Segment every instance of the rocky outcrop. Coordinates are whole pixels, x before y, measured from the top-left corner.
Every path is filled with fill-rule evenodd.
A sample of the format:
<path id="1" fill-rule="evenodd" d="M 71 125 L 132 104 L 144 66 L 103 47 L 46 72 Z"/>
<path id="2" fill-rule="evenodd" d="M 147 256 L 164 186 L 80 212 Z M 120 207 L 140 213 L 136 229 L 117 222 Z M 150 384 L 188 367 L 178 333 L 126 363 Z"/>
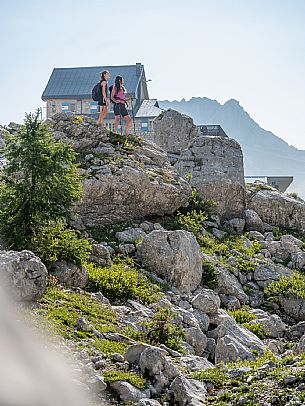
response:
<path id="1" fill-rule="evenodd" d="M 263 186 L 252 186 L 248 195 L 248 208 L 255 210 L 256 212 L 263 221 L 277 227 L 281 227 L 298 231 L 305 234 L 305 203 L 285 194 L 281 193 L 275 189 Z"/>
<path id="2" fill-rule="evenodd" d="M 118 144 L 119 140 L 104 129 L 99 129 L 92 120 L 86 117 L 76 118 L 74 114 L 62 113 L 54 115 L 50 121 L 55 138 L 67 141 L 72 141 L 75 149 L 79 154 L 80 163 L 87 178 L 84 182 L 84 192 L 81 201 L 75 210 L 80 214 L 85 225 L 98 225 L 139 218 L 149 215 L 160 215 L 173 213 L 176 209 L 187 204 L 190 193 L 190 187 L 186 181 L 181 178 L 170 164 L 165 152 L 150 141 L 135 138 L 130 139 L 129 144 Z"/>
<path id="3" fill-rule="evenodd" d="M 196 126 L 195 126 L 191 117 L 182 114 L 174 110 L 170 109 L 163 112 L 154 120 L 154 133 L 153 138 L 154 142 L 167 152 L 170 153 L 180 153 L 183 149 L 187 148 L 190 141 L 194 139 L 198 134 L 198 130 Z"/>
<path id="4" fill-rule="evenodd" d="M 199 244 L 193 234 L 183 230 L 168 231 L 162 230 L 155 230 L 146 236 L 138 247 L 137 252 L 137 257 L 144 267 L 162 277 L 172 286 L 176 287 L 182 292 L 189 292 L 195 290 L 201 282 L 202 274 L 202 255 Z"/>
<path id="5" fill-rule="evenodd" d="M 0 277 L 3 284 L 8 287 L 12 295 L 15 300 L 28 302 L 35 301 L 41 298 L 46 288 L 47 282 L 47 276 L 48 274 L 45 266 L 38 257 L 31 252 L 25 250 L 20 252 L 12 251 L 4 251 L 0 252 Z"/>
<path id="6" fill-rule="evenodd" d="M 188 149 L 183 150 L 180 156 L 174 166 L 180 175 L 186 178 L 190 177 L 190 184 L 198 190 L 200 197 L 216 201 L 218 205 L 218 212 L 223 220 L 237 217 L 242 219 L 246 205 L 246 194 L 244 178 L 243 159 L 243 155 L 240 145 L 234 140 L 226 137 L 208 136 L 198 136 L 189 144 Z"/>
<path id="7" fill-rule="evenodd" d="M 61 260 L 54 263 L 51 271 L 52 275 L 56 277 L 62 285 L 66 286 L 71 288 L 76 287 L 84 288 L 88 281 L 88 274 L 85 266 L 79 267 L 73 263 L 66 261 Z"/>
<path id="8" fill-rule="evenodd" d="M 239 325 L 232 319 L 227 318 L 220 325 L 217 332 L 218 338 L 215 353 L 215 363 L 224 362 L 232 362 L 239 358 L 244 359 L 254 360 L 256 357 L 254 353 L 255 352 L 262 354 L 266 348 L 262 341 L 254 334 L 245 328 Z"/>

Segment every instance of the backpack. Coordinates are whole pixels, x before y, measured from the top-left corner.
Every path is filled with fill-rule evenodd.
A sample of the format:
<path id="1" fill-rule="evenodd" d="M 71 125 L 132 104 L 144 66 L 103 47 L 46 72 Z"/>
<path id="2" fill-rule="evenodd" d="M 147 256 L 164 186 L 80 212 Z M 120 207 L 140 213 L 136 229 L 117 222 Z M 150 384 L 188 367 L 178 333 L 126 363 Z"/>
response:
<path id="1" fill-rule="evenodd" d="M 93 87 L 92 92 L 92 97 L 93 101 L 95 101 L 99 102 L 103 101 L 103 97 L 101 87 L 101 81 L 100 81 Z"/>

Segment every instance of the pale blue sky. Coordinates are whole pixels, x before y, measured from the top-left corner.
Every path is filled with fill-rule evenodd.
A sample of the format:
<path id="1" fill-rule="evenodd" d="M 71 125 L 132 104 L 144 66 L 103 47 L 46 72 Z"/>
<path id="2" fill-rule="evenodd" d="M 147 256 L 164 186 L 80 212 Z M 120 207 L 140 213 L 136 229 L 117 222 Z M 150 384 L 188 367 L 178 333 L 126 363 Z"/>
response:
<path id="1" fill-rule="evenodd" d="M 84 1 L 74 0 L 19 0 L 2 0 L 0 4 L 0 87 L 1 91 L 0 110 L 0 123 L 22 120 L 25 111 L 29 112 L 42 105 L 41 94 L 54 67 L 130 64 L 141 62 L 145 65 L 146 76 L 153 80 L 149 84 L 150 97 L 170 100 L 200 96 L 215 99 L 222 103 L 234 97 L 262 127 L 273 132 L 294 146 L 305 149 L 305 0 L 144 0 L 115 1 L 97 0 Z"/>

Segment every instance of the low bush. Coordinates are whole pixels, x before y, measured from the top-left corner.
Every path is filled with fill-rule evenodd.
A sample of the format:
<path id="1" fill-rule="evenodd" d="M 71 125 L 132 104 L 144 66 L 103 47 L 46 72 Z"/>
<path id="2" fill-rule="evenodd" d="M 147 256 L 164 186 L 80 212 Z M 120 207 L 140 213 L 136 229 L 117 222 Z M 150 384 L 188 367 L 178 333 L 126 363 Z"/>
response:
<path id="1" fill-rule="evenodd" d="M 179 351 L 183 351 L 181 344 L 183 339 L 185 335 L 180 325 L 174 325 L 173 320 L 175 313 L 169 308 L 159 308 L 159 309 L 152 319 L 148 322 L 144 322 L 145 330 L 145 338 L 152 344 L 164 344 L 170 348 Z"/>
<path id="2" fill-rule="evenodd" d="M 105 382 L 108 383 L 119 381 L 126 381 L 128 382 L 135 387 L 139 389 L 144 389 L 146 385 L 146 381 L 140 376 L 133 372 L 126 371 L 110 370 L 109 370 L 105 372 L 104 371 L 103 375 Z"/>
<path id="3" fill-rule="evenodd" d="M 62 221 L 52 221 L 35 233 L 32 238 L 29 248 L 31 250 L 40 257 L 42 261 L 48 264 L 58 260 L 65 260 L 73 262 L 78 265 L 81 265 L 85 262 L 89 255 L 91 246 L 88 240 L 82 237 L 79 231 L 67 228 L 66 224 Z"/>
<path id="4" fill-rule="evenodd" d="M 222 388 L 224 385 L 228 380 L 228 374 L 223 370 L 219 368 L 215 367 L 216 368 L 211 368 L 204 370 L 200 370 L 193 373 L 189 376 L 192 379 L 194 379 L 202 381 L 211 383 L 217 388 Z"/>
<path id="5" fill-rule="evenodd" d="M 91 298 L 89 294 L 81 294 L 65 290 L 54 282 L 55 278 L 52 278 L 53 283 L 50 283 L 44 295 L 40 301 L 40 307 L 39 312 L 46 317 L 47 320 L 51 321 L 57 332 L 67 338 L 76 340 L 80 338 L 91 337 L 93 333 L 80 331 L 77 328 L 77 319 L 82 316 L 99 331 L 107 331 L 114 332 L 118 330 L 118 325 L 116 313 L 95 299 Z"/>
<path id="6" fill-rule="evenodd" d="M 204 259 L 202 265 L 203 270 L 202 277 L 202 284 L 207 286 L 208 288 L 213 289 L 217 287 L 218 282 L 217 278 L 218 274 L 218 272 L 216 268 L 210 260 Z"/>
<path id="7" fill-rule="evenodd" d="M 296 271 L 290 277 L 284 276 L 277 282 L 274 281 L 269 284 L 264 290 L 265 295 L 271 300 L 278 303 L 279 295 L 289 296 L 290 295 L 297 298 L 305 299 L 305 276 L 300 273 Z"/>
<path id="8" fill-rule="evenodd" d="M 153 302 L 157 300 L 162 289 L 162 286 L 150 279 L 148 275 L 138 269 L 133 263 L 132 259 L 129 258 L 124 260 L 116 259 L 111 267 L 99 267 L 92 263 L 87 264 L 87 268 L 89 276 L 88 290 L 94 292 L 101 291 L 109 300 L 123 302 L 129 299 L 137 300 L 145 304 Z"/>
<path id="9" fill-rule="evenodd" d="M 256 318 L 258 317 L 254 314 L 250 313 L 248 309 L 247 308 L 243 308 L 241 309 L 237 309 L 229 310 L 228 312 L 235 320 L 238 324 L 248 323 L 252 320 L 258 319 Z"/>

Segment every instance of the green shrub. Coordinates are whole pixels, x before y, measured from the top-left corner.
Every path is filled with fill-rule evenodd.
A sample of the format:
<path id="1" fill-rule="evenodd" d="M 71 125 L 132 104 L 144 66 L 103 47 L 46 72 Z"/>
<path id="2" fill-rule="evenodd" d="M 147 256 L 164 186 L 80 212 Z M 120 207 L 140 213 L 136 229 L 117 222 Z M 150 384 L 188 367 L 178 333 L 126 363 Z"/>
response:
<path id="1" fill-rule="evenodd" d="M 243 308 L 241 309 L 237 309 L 229 310 L 228 312 L 235 320 L 238 324 L 248 323 L 252 320 L 258 319 L 256 318 L 258 317 L 254 314 L 250 313 L 248 309 L 247 308 Z"/>
<path id="2" fill-rule="evenodd" d="M 117 134 L 111 131 L 109 133 L 109 141 L 114 145 L 122 145 L 126 148 L 124 149 L 129 149 L 131 150 L 136 147 L 141 146 L 143 141 L 142 138 L 132 134 L 128 134 L 127 138 L 125 134 Z"/>
<path id="3" fill-rule="evenodd" d="M 145 330 L 145 338 L 152 344 L 164 344 L 173 349 L 178 351 L 182 351 L 181 343 L 185 335 L 180 325 L 173 324 L 173 320 L 175 313 L 169 308 L 160 308 L 157 312 L 149 322 L 144 322 Z"/>
<path id="4" fill-rule="evenodd" d="M 305 276 L 298 272 L 294 272 L 291 276 L 287 277 L 288 276 L 283 276 L 280 280 L 276 282 L 272 281 L 264 290 L 265 295 L 271 300 L 278 302 L 279 295 L 289 296 L 290 295 L 296 298 L 305 299 Z"/>
<path id="5" fill-rule="evenodd" d="M 40 308 L 39 312 L 52 322 L 57 332 L 67 338 L 76 340 L 80 338 L 89 337 L 93 336 L 91 332 L 84 332 L 77 330 L 77 318 L 83 317 L 100 331 L 110 331 L 114 332 L 118 330 L 118 323 L 116 313 L 95 299 L 91 298 L 89 294 L 82 294 L 65 290 L 53 282 L 49 284 L 48 288 L 40 301 Z"/>
<path id="6" fill-rule="evenodd" d="M 216 368 L 211 368 L 204 370 L 200 370 L 193 373 L 189 376 L 191 379 L 195 379 L 198 380 L 212 383 L 216 388 L 222 388 L 224 385 L 228 380 L 228 376 L 226 372 L 219 368 L 215 367 Z"/>
<path id="7" fill-rule="evenodd" d="M 265 330 L 264 326 L 258 322 L 254 323 L 243 323 L 242 325 L 257 336 L 258 338 L 262 339 L 267 337 L 268 335 Z"/>
<path id="8" fill-rule="evenodd" d="M 66 228 L 66 224 L 62 221 L 51 221 L 48 225 L 43 227 L 35 233 L 31 240 L 29 248 L 47 264 L 57 260 L 65 260 L 73 262 L 78 265 L 82 265 L 86 260 L 90 251 L 90 244 L 88 240 L 82 237 L 79 231 Z"/>
<path id="9" fill-rule="evenodd" d="M 254 272 L 258 265 L 258 264 L 256 261 L 252 260 L 245 260 L 242 258 L 238 258 L 238 261 L 236 265 L 235 266 L 238 270 L 245 274 L 252 272 Z"/>
<path id="10" fill-rule="evenodd" d="M 207 220 L 209 218 L 208 217 L 204 211 L 200 210 L 193 210 L 184 214 L 180 212 L 177 213 L 177 220 L 182 229 L 191 232 L 199 239 L 201 235 L 203 227 L 203 221 Z"/>
<path id="11" fill-rule="evenodd" d="M 150 303 L 157 300 L 162 287 L 153 281 L 144 273 L 136 268 L 131 259 L 130 258 L 125 260 L 116 260 L 111 267 L 99 267 L 92 263 L 87 264 L 87 268 L 89 275 L 88 291 L 89 290 L 93 292 L 100 291 L 108 298 L 112 301 L 125 301 L 129 299 L 138 300 L 143 303 Z"/>
<path id="12" fill-rule="evenodd" d="M 109 370 L 105 372 L 104 371 L 103 375 L 105 382 L 108 383 L 119 381 L 126 381 L 128 382 L 139 389 L 144 389 L 146 385 L 146 381 L 140 376 L 135 373 L 127 371 Z"/>
<path id="13" fill-rule="evenodd" d="M 218 281 L 217 277 L 219 273 L 218 272 L 216 268 L 210 260 L 204 259 L 202 265 L 203 270 L 202 279 L 202 284 L 207 286 L 211 289 L 213 289 L 217 287 Z"/>

